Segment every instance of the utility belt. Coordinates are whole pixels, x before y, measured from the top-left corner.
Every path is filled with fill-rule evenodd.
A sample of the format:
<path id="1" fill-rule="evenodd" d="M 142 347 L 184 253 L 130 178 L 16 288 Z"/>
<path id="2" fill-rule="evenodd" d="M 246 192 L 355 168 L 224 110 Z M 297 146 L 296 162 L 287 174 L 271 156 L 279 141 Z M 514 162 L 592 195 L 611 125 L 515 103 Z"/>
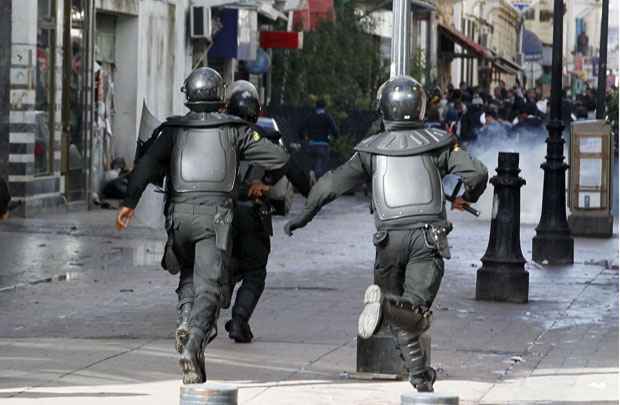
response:
<path id="1" fill-rule="evenodd" d="M 233 210 L 234 204 L 232 199 L 228 198 L 209 200 L 199 203 L 173 203 L 170 208 L 170 212 L 174 214 L 183 214 L 193 216 L 213 217 L 213 230 L 215 234 L 216 244 L 217 248 L 224 251 L 228 251 L 231 245 L 233 216 L 234 214 Z"/>
<path id="2" fill-rule="evenodd" d="M 170 204 L 188 206 L 215 206 L 219 205 L 232 207 L 233 197 L 231 193 L 215 192 L 171 192 L 169 199 Z"/>
<path id="3" fill-rule="evenodd" d="M 177 204 L 173 204 L 173 207 L 171 208 L 171 212 L 178 213 L 193 215 L 214 215 L 217 209 L 217 205 L 206 205 L 190 204 L 181 203 Z"/>
<path id="4" fill-rule="evenodd" d="M 373 236 L 373 244 L 378 247 L 385 245 L 389 239 L 390 232 L 419 231 L 423 233 L 424 241 L 426 247 L 433 250 L 436 250 L 441 257 L 448 259 L 451 257 L 447 236 L 451 232 L 453 228 L 452 224 L 446 220 L 441 222 L 433 223 L 422 223 L 409 226 L 406 228 L 378 230 Z"/>

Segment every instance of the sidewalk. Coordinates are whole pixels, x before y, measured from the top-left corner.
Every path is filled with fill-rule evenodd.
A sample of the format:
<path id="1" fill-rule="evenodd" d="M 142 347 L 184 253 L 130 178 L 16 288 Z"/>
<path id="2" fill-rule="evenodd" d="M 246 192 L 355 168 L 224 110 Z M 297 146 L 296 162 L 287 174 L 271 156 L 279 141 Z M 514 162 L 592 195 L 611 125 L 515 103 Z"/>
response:
<path id="1" fill-rule="evenodd" d="M 180 377 L 173 348 L 175 278 L 157 269 L 161 235 L 141 228 L 119 237 L 109 225 L 115 211 L 103 211 L 93 215 L 76 214 L 0 225 L 0 241 L 33 249 L 11 260 L 9 272 L 35 261 L 41 274 L 72 272 L 69 280 L 21 286 L 0 292 L 0 396 L 2 404 L 174 404 L 178 403 Z M 523 305 L 474 301 L 475 274 L 487 244 L 489 222 L 473 220 L 462 214 L 451 214 L 456 229 L 450 237 L 454 259 L 447 261 L 444 281 L 434 308 L 432 335 L 432 364 L 440 371 L 436 391 L 457 394 L 464 404 L 546 403 L 544 404 L 618 404 L 618 239 L 604 240 L 575 239 L 575 266 L 543 267 L 530 263 L 530 304 Z M 222 331 L 228 312 L 221 315 L 220 334 L 207 351 L 208 378 L 240 385 L 239 404 L 400 404 L 400 394 L 412 390 L 407 382 L 351 380 L 355 367 L 355 327 L 364 288 L 371 282 L 373 251 L 370 241 L 373 225 L 365 201 L 352 197 L 332 202 L 311 225 L 288 238 L 281 231 L 283 220 L 276 220 L 267 289 L 251 322 L 257 340 L 249 345 L 233 344 Z M 522 226 L 522 249 L 530 260 L 533 225 Z M 80 266 L 66 262 L 68 257 L 79 260 Z M 47 246 L 37 249 L 43 238 Z"/>

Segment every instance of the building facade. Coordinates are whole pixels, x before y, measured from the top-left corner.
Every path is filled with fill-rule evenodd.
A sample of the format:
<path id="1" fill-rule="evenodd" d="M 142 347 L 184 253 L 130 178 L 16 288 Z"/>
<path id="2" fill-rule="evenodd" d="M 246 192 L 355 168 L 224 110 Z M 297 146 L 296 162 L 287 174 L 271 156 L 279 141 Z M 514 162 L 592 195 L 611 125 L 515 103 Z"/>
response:
<path id="1" fill-rule="evenodd" d="M 250 1 L 235 2 L 224 0 L 8 0 L 0 2 L 0 175 L 7 179 L 13 199 L 23 202 L 17 215 L 34 216 L 42 212 L 71 205 L 86 205 L 95 200 L 107 180 L 114 162 L 125 161 L 127 168 L 132 166 L 143 103 L 159 118 L 185 113 L 184 96 L 180 91 L 183 81 L 194 66 L 207 65 L 217 68 L 228 81 L 246 77 L 260 85 L 267 81 L 258 68 L 266 64 L 256 62 L 268 53 L 258 49 L 259 30 L 268 30 L 270 24 L 300 6 L 300 2 Z M 190 9 L 201 6 L 213 11 L 214 18 L 204 23 L 209 33 L 200 39 L 190 33 Z M 234 52 L 223 59 L 216 53 L 208 57 L 206 46 L 225 48 L 234 43 Z M 223 27 L 221 15 L 227 15 L 233 36 L 219 35 Z"/>
<path id="2" fill-rule="evenodd" d="M 488 89 L 501 80 L 508 85 L 513 85 L 520 74 L 521 66 L 521 50 L 520 46 L 523 27 L 521 14 L 507 0 L 464 0 L 453 5 L 452 29 L 466 37 L 458 44 L 455 54 L 461 56 L 464 52 L 468 57 L 455 58 L 451 64 L 451 81 L 454 86 L 458 86 L 463 82 L 470 86 L 478 86 Z M 474 49 L 479 46 L 483 51 Z M 468 47 L 472 52 L 466 53 Z"/>
<path id="3" fill-rule="evenodd" d="M 104 171 L 109 169 L 112 158 L 120 158 L 132 162 L 141 106 L 144 99 L 153 112 L 161 117 L 183 111 L 182 96 L 177 89 L 192 66 L 185 28 L 187 1 L 89 0 L 12 0 L 2 2 L 0 18 L 0 106 L 0 175 L 7 179 L 13 199 L 22 201 L 19 215 L 32 216 L 49 209 L 75 203 L 82 204 L 100 189 Z"/>

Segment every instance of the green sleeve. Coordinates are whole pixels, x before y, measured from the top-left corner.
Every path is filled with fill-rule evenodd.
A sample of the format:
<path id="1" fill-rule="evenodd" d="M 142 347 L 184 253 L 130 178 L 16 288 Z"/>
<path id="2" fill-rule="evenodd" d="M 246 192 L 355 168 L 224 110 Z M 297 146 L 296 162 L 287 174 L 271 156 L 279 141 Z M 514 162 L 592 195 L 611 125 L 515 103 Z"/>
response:
<path id="1" fill-rule="evenodd" d="M 238 149 L 241 155 L 240 159 L 256 164 L 267 170 L 273 170 L 282 168 L 287 164 L 289 157 L 285 151 L 270 141 L 264 138 L 257 132 L 247 127 L 238 127 Z"/>
<path id="2" fill-rule="evenodd" d="M 457 146 L 443 149 L 436 157 L 436 162 L 442 177 L 448 174 L 453 174 L 462 178 L 465 189 L 464 199 L 469 202 L 476 202 L 486 188 L 488 177 L 488 171 L 485 165 L 477 159 L 473 157 L 466 151 Z"/>
<path id="3" fill-rule="evenodd" d="M 348 161 L 332 171 L 324 175 L 313 187 L 308 197 L 301 217 L 304 225 L 311 221 L 323 206 L 329 203 L 352 189 L 356 186 L 365 183 L 369 177 L 369 172 L 367 169 L 369 156 L 363 156 L 358 152 L 353 155 Z"/>

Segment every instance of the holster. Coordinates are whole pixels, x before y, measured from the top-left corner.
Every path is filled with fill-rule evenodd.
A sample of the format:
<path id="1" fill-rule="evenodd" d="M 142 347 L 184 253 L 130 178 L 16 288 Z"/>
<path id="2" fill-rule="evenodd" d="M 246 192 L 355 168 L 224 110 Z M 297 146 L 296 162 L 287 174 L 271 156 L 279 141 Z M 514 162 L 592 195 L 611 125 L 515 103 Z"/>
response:
<path id="1" fill-rule="evenodd" d="M 231 255 L 224 255 L 224 267 L 222 285 L 222 289 L 221 304 L 222 308 L 226 309 L 230 307 L 232 301 L 232 297 L 236 282 L 237 282 L 236 271 L 237 266 L 236 261 Z"/>
<path id="2" fill-rule="evenodd" d="M 389 233 L 386 231 L 377 231 L 373 236 L 373 242 L 374 246 L 378 247 L 383 246 L 386 244 L 389 239 Z"/>
<path id="3" fill-rule="evenodd" d="M 423 228 L 424 232 L 425 241 L 428 247 L 436 249 L 440 256 L 447 259 L 451 259 L 451 255 L 449 246 L 447 236 L 452 229 L 452 224 L 448 222 L 448 223 L 442 225 L 438 224 L 427 225 Z"/>
<path id="4" fill-rule="evenodd" d="M 216 247 L 221 250 L 228 252 L 229 248 L 231 244 L 232 234 L 233 210 L 231 204 L 223 204 L 216 207 L 216 213 L 214 217 L 214 228 L 216 239 Z"/>

